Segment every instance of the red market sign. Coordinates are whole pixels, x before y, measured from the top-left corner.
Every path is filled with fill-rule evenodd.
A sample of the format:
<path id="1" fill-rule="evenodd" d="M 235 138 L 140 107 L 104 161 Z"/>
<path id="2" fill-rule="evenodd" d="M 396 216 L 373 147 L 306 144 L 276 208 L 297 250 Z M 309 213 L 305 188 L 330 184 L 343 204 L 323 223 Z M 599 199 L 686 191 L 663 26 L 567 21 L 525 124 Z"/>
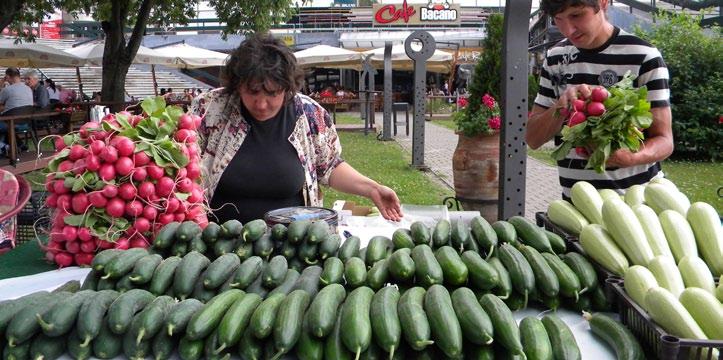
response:
<path id="1" fill-rule="evenodd" d="M 427 5 L 421 4 L 409 5 L 406 0 L 401 5 L 393 4 L 382 5 L 376 4 L 373 7 L 373 17 L 375 25 L 408 25 L 431 24 L 447 25 L 460 23 L 459 8 L 459 4 L 451 4 L 447 1 L 436 3 L 430 1 Z"/>

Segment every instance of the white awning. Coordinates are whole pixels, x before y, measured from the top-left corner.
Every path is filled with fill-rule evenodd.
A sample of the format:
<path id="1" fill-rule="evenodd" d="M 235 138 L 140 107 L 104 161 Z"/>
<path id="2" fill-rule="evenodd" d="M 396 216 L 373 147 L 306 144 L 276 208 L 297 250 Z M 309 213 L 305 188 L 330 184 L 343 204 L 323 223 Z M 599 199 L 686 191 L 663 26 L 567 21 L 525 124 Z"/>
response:
<path id="1" fill-rule="evenodd" d="M 384 47 L 386 41 L 392 41 L 394 45 L 403 44 L 406 39 L 413 31 L 377 31 L 373 32 L 344 32 L 340 34 L 340 43 L 343 48 L 350 49 L 371 49 Z M 463 30 L 431 31 L 429 32 L 438 43 L 437 48 L 450 48 L 453 46 L 447 43 L 458 44 L 460 48 L 476 48 L 481 47 L 481 42 L 486 36 L 486 31 L 482 29 L 475 29 L 473 30 Z"/>

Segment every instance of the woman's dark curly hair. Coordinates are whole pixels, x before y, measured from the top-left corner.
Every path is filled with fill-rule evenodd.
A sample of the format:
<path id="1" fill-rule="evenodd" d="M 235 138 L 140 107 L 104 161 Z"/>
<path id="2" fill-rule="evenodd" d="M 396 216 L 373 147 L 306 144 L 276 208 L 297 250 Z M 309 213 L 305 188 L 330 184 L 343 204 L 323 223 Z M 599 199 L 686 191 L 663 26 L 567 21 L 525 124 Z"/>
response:
<path id="1" fill-rule="evenodd" d="M 222 76 L 225 93 L 230 94 L 237 93 L 240 85 L 244 84 L 254 91 L 262 90 L 271 93 L 278 91 L 278 88 L 267 88 L 269 82 L 281 88 L 285 93 L 285 99 L 289 100 L 298 92 L 304 82 L 304 72 L 298 67 L 296 57 L 291 50 L 281 41 L 267 34 L 257 34 L 247 37 L 231 54 L 222 72 Z"/>
<path id="2" fill-rule="evenodd" d="M 540 3 L 540 7 L 542 12 L 550 16 L 554 16 L 570 7 L 583 6 L 589 6 L 593 8 L 596 12 L 600 10 L 600 5 L 598 0 L 542 0 Z"/>

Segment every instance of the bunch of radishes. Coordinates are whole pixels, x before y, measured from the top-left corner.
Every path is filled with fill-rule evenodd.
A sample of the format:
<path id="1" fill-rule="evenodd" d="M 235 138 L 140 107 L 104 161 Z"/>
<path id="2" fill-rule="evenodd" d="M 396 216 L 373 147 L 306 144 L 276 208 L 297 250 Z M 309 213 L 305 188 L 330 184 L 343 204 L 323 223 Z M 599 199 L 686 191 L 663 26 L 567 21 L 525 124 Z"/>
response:
<path id="1" fill-rule="evenodd" d="M 600 116 L 604 114 L 606 110 L 605 106 L 603 103 L 608 97 L 608 93 L 606 89 L 602 87 L 596 87 L 591 90 L 591 97 L 583 97 L 573 100 L 570 107 L 560 109 L 561 114 L 565 117 L 567 126 L 572 127 L 585 122 L 589 116 Z M 575 149 L 577 154 L 584 157 L 589 157 L 589 151 L 584 147 L 576 147 Z"/>
<path id="2" fill-rule="evenodd" d="M 52 226 L 46 250 L 46 257 L 61 267 L 90 264 L 96 251 L 112 248 L 121 249 L 150 246 L 154 233 L 164 225 L 174 221 L 192 220 L 204 227 L 208 223 L 203 202 L 203 191 L 199 183 L 201 174 L 196 134 L 201 117 L 185 114 L 177 107 L 167 106 L 157 98 L 143 101 L 144 115 L 133 115 L 125 111 L 105 116 L 100 123 L 88 122 L 77 132 L 56 139 L 57 154 L 49 164 L 45 187 L 49 193 L 45 204 L 55 209 L 51 221 Z"/>

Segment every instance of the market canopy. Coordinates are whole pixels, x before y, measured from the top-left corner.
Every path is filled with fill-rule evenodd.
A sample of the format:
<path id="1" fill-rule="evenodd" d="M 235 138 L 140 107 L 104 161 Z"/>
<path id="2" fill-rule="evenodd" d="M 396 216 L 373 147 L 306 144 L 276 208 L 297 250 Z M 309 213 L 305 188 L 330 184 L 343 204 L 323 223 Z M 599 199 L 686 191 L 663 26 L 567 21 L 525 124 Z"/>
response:
<path id="1" fill-rule="evenodd" d="M 359 66 L 362 58 L 360 53 L 355 51 L 326 45 L 318 45 L 310 48 L 295 52 L 294 54 L 296 57 L 299 65 L 306 68 L 311 67 L 334 68 L 349 66 Z"/>
<path id="2" fill-rule="evenodd" d="M 200 68 L 225 65 L 228 54 L 209 50 L 202 48 L 189 45 L 184 43 L 154 48 L 153 50 L 165 57 L 171 57 L 175 58 L 174 64 L 170 65 L 162 64 L 167 66 L 189 68 Z"/>
<path id="3" fill-rule="evenodd" d="M 93 42 L 65 50 L 66 53 L 73 55 L 85 60 L 87 65 L 99 66 L 103 66 L 103 57 L 105 45 L 103 41 L 98 42 Z M 172 66 L 176 63 L 175 57 L 165 55 L 155 50 L 143 46 L 139 46 L 137 53 L 132 63 L 137 64 L 159 65 Z"/>
<path id="4" fill-rule="evenodd" d="M 14 39 L 2 38 L 0 41 L 0 66 L 5 67 L 33 67 L 71 67 L 82 66 L 84 63 L 84 59 L 78 57 L 60 50 L 45 45 L 25 42 L 16 44 Z"/>
<path id="5" fill-rule="evenodd" d="M 428 72 L 449 73 L 451 70 L 453 62 L 453 57 L 450 53 L 437 49 L 433 54 L 426 62 Z M 407 56 L 404 44 L 402 44 L 392 46 L 392 69 L 399 70 L 414 71 L 414 62 Z M 384 67 L 384 47 L 379 48 L 363 52 L 362 55 L 365 56 L 371 55 L 372 65 L 378 69 Z M 412 49 L 419 51 L 422 44 L 412 43 Z"/>

